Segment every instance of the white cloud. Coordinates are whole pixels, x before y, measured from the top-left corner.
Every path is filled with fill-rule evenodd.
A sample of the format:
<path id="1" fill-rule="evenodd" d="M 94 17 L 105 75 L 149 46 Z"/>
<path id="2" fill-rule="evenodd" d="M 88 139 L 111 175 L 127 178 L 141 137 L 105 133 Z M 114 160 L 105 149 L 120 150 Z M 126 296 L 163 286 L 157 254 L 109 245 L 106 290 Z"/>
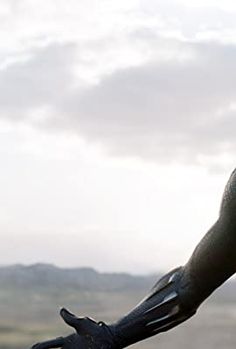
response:
<path id="1" fill-rule="evenodd" d="M 183 4 L 186 6 L 195 7 L 193 8 L 199 7 L 204 9 L 205 8 L 214 8 L 229 12 L 236 11 L 236 5 L 234 0 L 189 0 L 191 1 L 183 0 L 178 0 L 178 2 Z"/>
<path id="2" fill-rule="evenodd" d="M 234 126 L 235 122 L 235 109 L 231 107 L 236 102 L 234 64 L 236 56 L 236 47 L 232 44 L 185 42 L 170 40 L 169 57 L 155 62 L 153 57 L 158 56 L 158 49 L 152 52 L 152 59 L 133 67 L 126 67 L 104 76 L 94 85 L 85 84 L 83 78 L 72 74 L 78 63 L 79 57 L 74 44 L 55 44 L 36 50 L 28 61 L 13 64 L 0 72 L 2 93 L 0 97 L 1 105 L 0 110 L 1 116 L 16 120 L 23 120 L 42 127 L 71 131 L 83 138 L 103 144 L 113 154 L 124 156 L 137 156 L 159 162 L 167 161 L 200 162 L 205 158 L 213 157 L 227 153 L 234 154 L 235 148 Z M 166 45 L 157 36 L 156 43 L 161 52 L 165 52 Z M 144 40 L 152 45 L 155 41 L 155 36 L 148 37 L 147 32 Z"/>

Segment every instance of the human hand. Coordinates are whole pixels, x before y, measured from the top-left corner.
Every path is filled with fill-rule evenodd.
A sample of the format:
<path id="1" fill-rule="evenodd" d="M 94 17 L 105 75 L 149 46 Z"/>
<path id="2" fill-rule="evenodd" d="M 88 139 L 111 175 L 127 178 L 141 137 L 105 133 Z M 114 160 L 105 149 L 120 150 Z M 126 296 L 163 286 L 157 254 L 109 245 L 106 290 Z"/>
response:
<path id="1" fill-rule="evenodd" d="M 64 321 L 70 326 L 74 328 L 76 332 L 70 335 L 65 337 L 61 337 L 50 340 L 33 345 L 31 349 L 49 349 L 53 348 L 72 349 L 113 349 L 118 347 L 115 344 L 114 338 L 114 334 L 109 326 L 102 322 L 97 322 L 90 318 L 86 317 L 77 317 L 73 314 L 68 311 L 68 310 L 64 308 L 59 312 Z"/>

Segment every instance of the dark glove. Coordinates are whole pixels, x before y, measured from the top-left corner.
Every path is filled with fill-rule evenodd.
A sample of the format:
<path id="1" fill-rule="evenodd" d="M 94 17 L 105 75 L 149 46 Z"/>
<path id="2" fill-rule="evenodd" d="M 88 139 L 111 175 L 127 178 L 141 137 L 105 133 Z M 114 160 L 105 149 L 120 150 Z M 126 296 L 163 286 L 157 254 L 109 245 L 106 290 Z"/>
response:
<path id="1" fill-rule="evenodd" d="M 113 338 L 114 338 L 112 331 L 105 323 L 101 322 L 97 322 L 92 319 L 87 317 L 79 318 L 74 315 L 67 310 L 63 308 L 60 313 L 60 314 L 65 322 L 76 330 L 76 333 L 70 335 L 66 337 L 61 337 L 43 342 L 35 344 L 31 349 L 47 349 L 52 348 L 75 349 L 107 349 L 116 348 Z"/>

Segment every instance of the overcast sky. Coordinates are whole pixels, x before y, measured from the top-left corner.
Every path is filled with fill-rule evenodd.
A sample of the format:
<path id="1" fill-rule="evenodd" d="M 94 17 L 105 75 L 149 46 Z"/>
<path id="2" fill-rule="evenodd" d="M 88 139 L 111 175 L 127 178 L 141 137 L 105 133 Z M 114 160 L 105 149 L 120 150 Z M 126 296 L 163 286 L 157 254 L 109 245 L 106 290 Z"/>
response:
<path id="1" fill-rule="evenodd" d="M 236 2 L 228 0 L 148 0 L 47 0 L 0 0 L 0 238 L 0 264 L 47 262 L 63 266 L 91 266 L 102 271 L 126 271 L 136 273 L 144 273 L 170 269 L 186 262 L 196 244 L 217 218 L 224 186 L 235 165 L 236 130 Z"/>

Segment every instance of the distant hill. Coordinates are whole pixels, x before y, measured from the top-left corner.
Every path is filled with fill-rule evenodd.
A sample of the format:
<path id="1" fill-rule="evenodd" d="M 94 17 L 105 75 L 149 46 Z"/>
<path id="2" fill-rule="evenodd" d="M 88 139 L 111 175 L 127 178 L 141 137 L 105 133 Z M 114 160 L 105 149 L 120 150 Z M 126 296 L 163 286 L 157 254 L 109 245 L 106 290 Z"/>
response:
<path id="1" fill-rule="evenodd" d="M 125 273 L 100 273 L 91 268 L 61 268 L 48 264 L 35 264 L 30 266 L 20 265 L 16 265 L 0 267 L 0 288 L 12 288 L 16 289 L 19 288 L 36 289 L 38 290 L 63 287 L 81 290 L 113 291 L 132 290 L 132 289 L 141 290 L 153 285 L 160 276 L 159 275 L 141 276 L 135 276 Z"/>
<path id="2" fill-rule="evenodd" d="M 53 291 L 57 289 L 61 289 L 81 291 L 112 292 L 142 291 L 150 289 L 159 278 L 161 275 L 136 276 L 125 273 L 101 273 L 91 268 L 61 268 L 48 264 L 36 264 L 28 266 L 22 265 L 17 265 L 0 267 L 0 290 L 10 290 L 14 289 L 15 291 L 25 289 L 29 291 L 46 292 Z M 210 299 L 219 301 L 236 302 L 236 281 L 229 281 L 215 293 Z"/>

